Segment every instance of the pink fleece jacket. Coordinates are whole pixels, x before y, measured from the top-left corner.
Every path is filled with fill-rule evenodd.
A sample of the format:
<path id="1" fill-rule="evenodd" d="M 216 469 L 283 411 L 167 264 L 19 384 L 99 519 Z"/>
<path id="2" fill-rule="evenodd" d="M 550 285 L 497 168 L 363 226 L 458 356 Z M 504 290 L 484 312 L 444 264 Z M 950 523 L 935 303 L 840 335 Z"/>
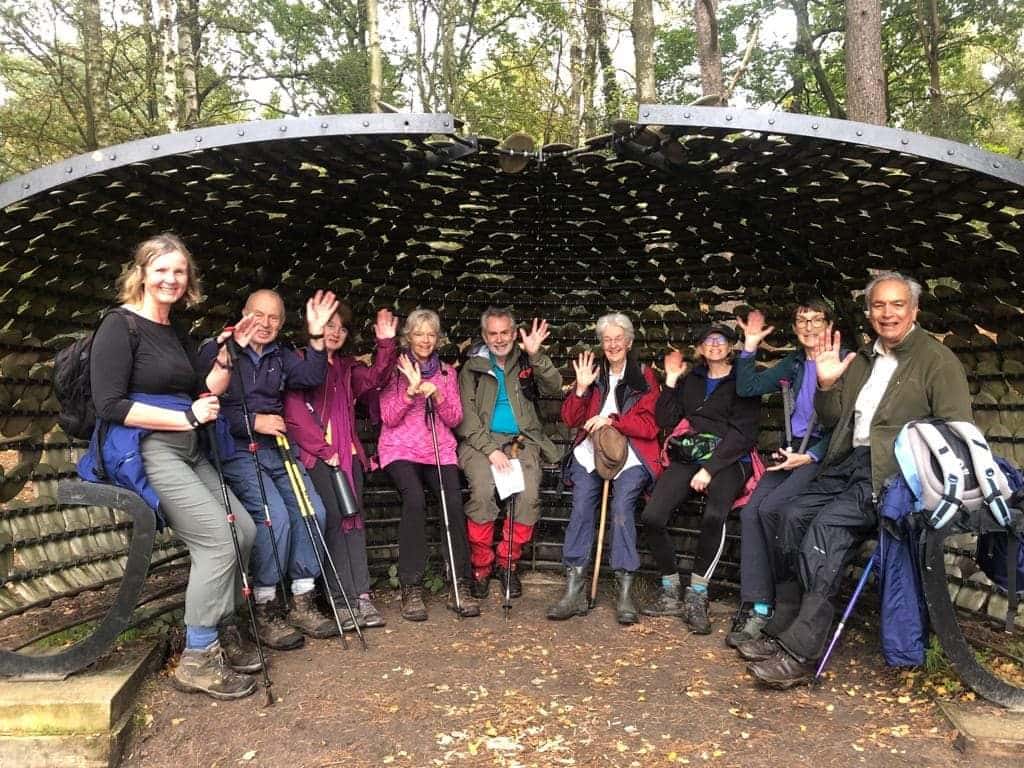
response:
<path id="1" fill-rule="evenodd" d="M 425 412 L 425 398 L 419 394 L 410 402 L 406 395 L 407 381 L 397 370 L 380 392 L 380 403 L 382 424 L 377 446 L 380 464 L 383 468 L 392 462 L 401 460 L 434 465 L 433 443 Z M 462 408 L 456 372 L 448 365 L 442 363 L 440 371 L 428 381 L 437 386 L 444 400 L 436 407 L 437 436 L 441 465 L 457 465 L 456 439 L 452 430 L 462 421 Z"/>

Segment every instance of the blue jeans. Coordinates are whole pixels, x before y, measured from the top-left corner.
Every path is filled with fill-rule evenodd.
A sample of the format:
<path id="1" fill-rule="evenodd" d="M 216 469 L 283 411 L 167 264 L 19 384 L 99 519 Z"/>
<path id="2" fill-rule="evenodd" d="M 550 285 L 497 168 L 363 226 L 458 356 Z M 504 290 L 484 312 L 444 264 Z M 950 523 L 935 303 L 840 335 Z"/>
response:
<path id="1" fill-rule="evenodd" d="M 652 480 L 651 473 L 641 464 L 627 470 L 611 483 L 612 498 L 609 503 L 611 514 L 611 563 L 613 570 L 637 571 L 641 562 L 638 556 L 635 512 L 640 495 Z M 572 510 L 563 547 L 563 562 L 568 566 L 584 566 L 589 562 L 595 534 L 595 522 L 599 513 L 604 481 L 596 471 L 588 473 L 573 457 L 570 468 L 570 477 L 573 483 Z"/>
<path id="2" fill-rule="evenodd" d="M 318 551 L 323 556 L 319 539 L 314 549 L 304 523 L 285 468 L 276 446 L 261 444 L 258 453 L 274 536 L 281 561 L 280 565 L 287 579 L 316 578 L 321 572 L 317 558 Z M 264 523 L 264 513 L 257 472 L 251 456 L 245 451 L 239 451 L 223 462 L 224 475 L 236 495 L 258 526 L 251 557 L 250 568 L 254 586 L 265 587 L 275 586 L 280 581 L 269 530 Z M 326 515 L 324 506 L 303 466 L 296 462 L 301 471 L 303 481 L 322 532 L 324 528 Z"/>

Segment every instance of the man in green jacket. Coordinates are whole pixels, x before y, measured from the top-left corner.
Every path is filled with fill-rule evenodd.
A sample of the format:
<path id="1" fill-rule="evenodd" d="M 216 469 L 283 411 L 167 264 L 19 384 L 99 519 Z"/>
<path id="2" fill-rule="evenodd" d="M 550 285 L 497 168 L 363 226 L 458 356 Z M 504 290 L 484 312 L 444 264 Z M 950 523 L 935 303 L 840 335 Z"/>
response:
<path id="1" fill-rule="evenodd" d="M 818 387 L 814 405 L 822 424 L 833 432 L 818 478 L 794 501 L 793 514 L 811 521 L 799 552 L 799 582 L 792 582 L 776 593 L 775 612 L 762 637 L 740 644 L 737 650 L 752 663 L 747 670 L 765 685 L 784 689 L 811 681 L 826 643 L 835 612 L 832 603 L 838 592 L 844 570 L 864 540 L 878 530 L 876 504 L 885 480 L 898 471 L 893 447 L 898 431 L 909 421 L 921 419 L 972 420 L 971 399 L 963 366 L 951 351 L 915 324 L 921 287 L 916 281 L 894 272 L 884 272 L 871 281 L 865 292 L 868 318 L 877 340 L 841 359 L 839 334 L 824 335 L 816 360 Z"/>
<path id="2" fill-rule="evenodd" d="M 458 376 L 464 416 L 456 431 L 461 439 L 458 451 L 459 463 L 469 482 L 470 498 L 465 507 L 474 580 L 471 593 L 479 599 L 486 597 L 493 566 L 497 555 L 497 574 L 504 590 L 508 581 L 513 598 L 522 594 L 515 566 L 539 516 L 539 489 L 541 478 L 541 459 L 551 462 L 559 459 L 558 450 L 544 432 L 536 401 L 540 397 L 561 396 L 561 374 L 540 347 L 550 334 L 546 320 L 535 318 L 530 332 L 519 330 L 522 349 L 516 342 L 516 320 L 509 310 L 490 308 L 481 317 L 483 343 L 471 348 Z M 514 527 L 506 518 L 501 541 L 494 548 L 494 524 L 499 512 L 492 471 L 505 472 L 511 468 L 506 450 L 518 437 L 521 448 L 519 455 L 526 487 L 516 498 Z M 510 549 L 512 568 L 508 567 Z"/>

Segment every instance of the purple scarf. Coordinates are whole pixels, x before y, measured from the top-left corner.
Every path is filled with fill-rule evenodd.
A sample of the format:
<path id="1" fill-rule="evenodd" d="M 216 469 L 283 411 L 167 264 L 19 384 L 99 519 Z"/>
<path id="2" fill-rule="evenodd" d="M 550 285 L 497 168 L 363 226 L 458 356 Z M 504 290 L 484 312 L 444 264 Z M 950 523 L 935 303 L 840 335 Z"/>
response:
<path id="1" fill-rule="evenodd" d="M 412 362 L 418 364 L 422 379 L 426 380 L 431 378 L 439 372 L 441 367 L 441 362 L 437 351 L 433 352 L 426 362 L 422 362 L 413 354 L 411 350 L 406 349 L 401 352 Z"/>

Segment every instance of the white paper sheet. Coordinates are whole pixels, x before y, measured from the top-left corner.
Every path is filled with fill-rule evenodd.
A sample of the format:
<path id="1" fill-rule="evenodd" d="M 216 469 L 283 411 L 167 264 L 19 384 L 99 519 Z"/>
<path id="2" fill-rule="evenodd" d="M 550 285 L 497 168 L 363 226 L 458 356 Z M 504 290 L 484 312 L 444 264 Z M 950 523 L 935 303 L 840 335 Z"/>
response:
<path id="1" fill-rule="evenodd" d="M 519 459 L 510 459 L 511 469 L 504 471 L 500 471 L 492 465 L 491 469 L 494 479 L 496 488 L 499 498 L 503 500 L 516 493 L 519 493 L 525 490 L 525 481 L 521 464 Z"/>

